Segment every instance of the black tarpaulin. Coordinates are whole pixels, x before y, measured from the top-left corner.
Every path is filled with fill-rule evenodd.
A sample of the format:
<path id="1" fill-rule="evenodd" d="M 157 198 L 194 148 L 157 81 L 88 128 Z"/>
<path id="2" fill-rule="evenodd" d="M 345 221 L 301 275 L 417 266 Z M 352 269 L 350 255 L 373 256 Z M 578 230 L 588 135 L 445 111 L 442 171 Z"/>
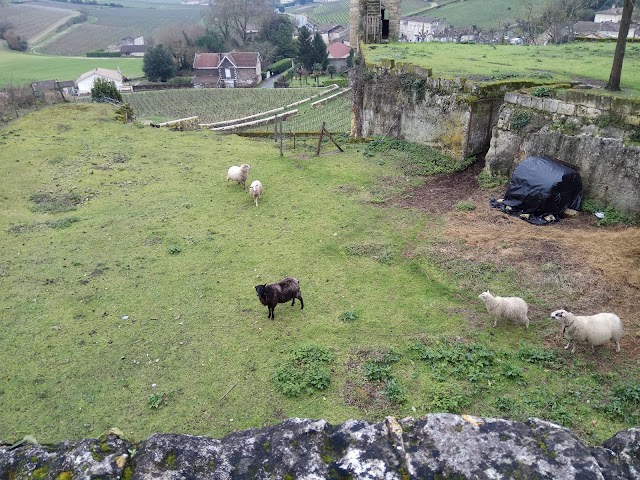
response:
<path id="1" fill-rule="evenodd" d="M 514 170 L 506 192 L 501 202 L 492 199 L 491 205 L 509 214 L 517 215 L 531 223 L 538 224 L 552 223 L 557 220 L 562 212 L 567 208 L 580 211 L 582 199 L 582 184 L 580 175 L 576 169 L 560 161 L 548 156 L 531 156 L 524 159 Z"/>

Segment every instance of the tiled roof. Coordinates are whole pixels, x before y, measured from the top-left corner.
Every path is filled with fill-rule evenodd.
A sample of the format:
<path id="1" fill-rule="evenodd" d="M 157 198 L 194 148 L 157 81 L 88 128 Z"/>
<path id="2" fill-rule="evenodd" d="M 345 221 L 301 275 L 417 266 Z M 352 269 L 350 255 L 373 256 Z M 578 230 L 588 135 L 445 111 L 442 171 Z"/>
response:
<path id="1" fill-rule="evenodd" d="M 226 55 L 231 58 L 236 67 L 243 68 L 255 68 L 258 62 L 258 52 L 231 52 Z"/>
<path id="2" fill-rule="evenodd" d="M 343 43 L 339 42 L 334 42 L 326 48 L 330 58 L 348 58 L 351 48 Z"/>
<path id="3" fill-rule="evenodd" d="M 258 62 L 259 55 L 258 52 L 239 52 L 234 51 L 227 53 L 196 53 L 194 60 L 193 67 L 195 69 L 216 69 L 225 56 L 238 68 L 255 68 Z"/>
<path id="4" fill-rule="evenodd" d="M 216 69 L 220 61 L 220 53 L 196 53 L 195 56 L 193 66 L 194 69 Z"/>
<path id="5" fill-rule="evenodd" d="M 122 76 L 119 71 L 101 68 L 95 68 L 95 69 L 85 73 L 80 76 L 77 80 L 77 83 L 93 75 L 98 75 L 105 78 L 112 80 L 118 81 L 122 81 Z"/>

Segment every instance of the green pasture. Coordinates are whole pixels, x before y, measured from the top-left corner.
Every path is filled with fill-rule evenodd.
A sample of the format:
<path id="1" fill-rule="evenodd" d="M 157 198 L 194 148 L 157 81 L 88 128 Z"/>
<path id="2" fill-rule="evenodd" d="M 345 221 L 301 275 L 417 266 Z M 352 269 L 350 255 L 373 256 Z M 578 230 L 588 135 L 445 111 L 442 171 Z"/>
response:
<path id="1" fill-rule="evenodd" d="M 0 45 L 0 88 L 11 85 L 16 86 L 27 85 L 34 81 L 56 79 L 61 81 L 66 80 L 75 80 L 82 74 L 97 67 L 115 70 L 119 67 L 124 76 L 138 77 L 143 75 L 142 68 L 142 58 L 90 58 L 35 55 L 7 50 L 6 45 Z"/>
<path id="2" fill-rule="evenodd" d="M 588 442 L 597 442 L 638 422 L 639 366 L 608 348 L 569 354 L 548 340 L 559 336 L 558 326 L 546 318 L 566 284 L 530 280 L 519 272 L 449 255 L 456 242 L 443 236 L 445 217 L 391 206 L 388 202 L 425 181 L 424 174 L 451 171 L 464 166 L 430 150 L 389 140 L 367 144 L 342 142 L 343 155 L 327 142 L 320 157 L 314 157 L 316 141 L 286 145 L 283 158 L 273 141 L 251 140 L 204 131 L 184 132 L 116 123 L 111 105 L 69 104 L 38 110 L 0 129 L 0 363 L 0 442 L 12 442 L 30 434 L 43 443 L 97 435 L 114 426 L 137 440 L 157 431 L 219 436 L 234 430 L 273 424 L 287 417 L 323 418 L 336 424 L 352 417 L 379 421 L 384 415 L 415 416 L 444 411 L 520 419 L 535 415 L 571 427 Z M 531 329 L 504 323 L 495 328 L 476 296 L 486 288 L 525 297 L 534 308 Z M 305 306 L 277 305 L 273 322 L 253 292 L 256 284 L 276 281 L 288 274 L 299 278 Z M 225 182 L 229 165 L 251 164 L 249 180 L 261 179 L 266 189 L 258 207 L 239 185 Z"/>
<path id="3" fill-rule="evenodd" d="M 393 59 L 398 62 L 404 62 L 432 69 L 433 76 L 446 78 L 459 77 L 471 78 L 480 81 L 492 81 L 504 79 L 526 79 L 544 82 L 588 81 L 607 82 L 609 77 L 615 48 L 615 42 L 597 43 L 577 42 L 561 45 L 536 46 L 487 45 L 438 43 L 433 42 L 410 44 L 396 43 L 384 45 L 364 45 L 364 54 L 367 64 L 378 64 L 384 59 Z M 623 65 L 621 86 L 624 94 L 635 95 L 640 93 L 640 44 L 628 44 Z"/>

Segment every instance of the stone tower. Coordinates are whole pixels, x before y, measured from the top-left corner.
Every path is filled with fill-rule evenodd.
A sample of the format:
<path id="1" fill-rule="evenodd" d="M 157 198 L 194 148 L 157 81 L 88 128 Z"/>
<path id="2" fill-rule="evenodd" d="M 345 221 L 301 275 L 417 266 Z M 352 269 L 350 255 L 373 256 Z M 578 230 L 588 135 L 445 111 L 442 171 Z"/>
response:
<path id="1" fill-rule="evenodd" d="M 360 40 L 366 43 L 380 43 L 397 40 L 399 36 L 400 20 L 400 0 L 350 0 L 350 37 L 351 47 L 358 52 Z"/>

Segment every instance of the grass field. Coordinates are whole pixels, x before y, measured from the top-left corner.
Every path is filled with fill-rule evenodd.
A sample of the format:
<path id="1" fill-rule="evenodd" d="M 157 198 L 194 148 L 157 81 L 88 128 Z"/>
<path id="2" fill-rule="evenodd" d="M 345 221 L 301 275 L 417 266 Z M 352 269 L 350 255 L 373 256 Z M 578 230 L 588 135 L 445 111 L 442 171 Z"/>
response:
<path id="1" fill-rule="evenodd" d="M 453 240 L 443 236 L 445 217 L 415 209 L 400 209 L 384 203 L 426 180 L 418 174 L 461 167 L 427 150 L 393 150 L 395 143 L 347 144 L 344 155 L 327 146 L 324 155 L 314 158 L 314 140 L 280 156 L 273 143 L 202 131 L 180 132 L 117 123 L 111 106 L 72 104 L 39 110 L 0 129 L 0 247 L 3 253 L 0 263 L 0 441 L 12 442 L 32 433 L 41 443 L 97 435 L 114 426 L 138 440 L 155 431 L 218 436 L 240 429 L 275 423 L 286 417 L 324 418 L 334 423 L 353 418 L 380 420 L 385 414 L 421 416 L 429 412 L 447 411 L 520 419 L 537 416 L 571 427 L 587 442 L 597 442 L 638 422 L 639 375 L 637 361 L 606 346 L 593 355 L 585 349 L 571 356 L 549 339 L 559 336 L 558 325 L 537 315 L 529 329 L 505 323 L 494 329 L 476 294 L 487 287 L 522 295 L 535 307 L 547 309 L 566 284 L 531 281 L 518 272 L 467 258 L 446 257 Z M 254 285 L 278 280 L 286 274 L 300 278 L 305 307 L 278 305 L 273 322 L 255 296 Z M 238 185 L 224 182 L 228 166 L 246 162 L 252 166 L 249 179 L 261 179 L 266 190 L 258 209 Z M 550 267 L 544 271 L 557 278 L 557 270 Z"/>
<path id="2" fill-rule="evenodd" d="M 143 75 L 141 58 L 90 58 L 35 55 L 11 51 L 6 48 L 6 44 L 0 43 L 0 88 L 10 85 L 27 85 L 34 81 L 39 81 L 52 79 L 65 80 L 76 80 L 81 74 L 97 67 L 112 69 L 120 68 L 124 76 L 139 77 Z"/>
<path id="3" fill-rule="evenodd" d="M 562 82 L 574 80 L 593 80 L 606 83 L 609 77 L 616 43 L 591 43 L 575 42 L 569 44 L 554 46 L 467 45 L 437 43 L 372 45 L 365 45 L 365 56 L 367 64 L 375 64 L 386 58 L 431 68 L 435 77 L 462 77 L 485 81 L 507 78 L 533 79 L 551 82 Z M 638 95 L 640 91 L 640 44 L 631 44 L 627 46 L 622 73 L 622 88 L 631 95 Z"/>

